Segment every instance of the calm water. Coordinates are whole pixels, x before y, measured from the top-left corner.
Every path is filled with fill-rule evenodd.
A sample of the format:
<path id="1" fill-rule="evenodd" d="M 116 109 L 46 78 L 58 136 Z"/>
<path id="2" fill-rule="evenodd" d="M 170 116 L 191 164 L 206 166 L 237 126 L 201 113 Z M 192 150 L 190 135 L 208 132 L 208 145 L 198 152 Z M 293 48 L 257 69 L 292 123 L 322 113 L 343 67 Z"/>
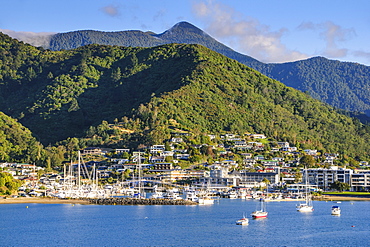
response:
<path id="1" fill-rule="evenodd" d="M 295 202 L 268 202 L 267 207 L 269 214 L 268 219 L 250 220 L 249 226 L 238 226 L 234 222 L 244 214 L 248 215 L 257 208 L 258 201 L 251 200 L 229 199 L 222 199 L 214 205 L 190 206 L 114 206 L 51 204 L 26 204 L 0 205 L 0 246 L 366 246 L 370 245 L 370 216 L 369 212 L 370 202 L 343 202 L 337 205 L 342 207 L 342 216 L 331 216 L 330 211 L 333 202 L 314 202 L 315 211 L 311 213 L 300 213 L 295 210 Z"/>

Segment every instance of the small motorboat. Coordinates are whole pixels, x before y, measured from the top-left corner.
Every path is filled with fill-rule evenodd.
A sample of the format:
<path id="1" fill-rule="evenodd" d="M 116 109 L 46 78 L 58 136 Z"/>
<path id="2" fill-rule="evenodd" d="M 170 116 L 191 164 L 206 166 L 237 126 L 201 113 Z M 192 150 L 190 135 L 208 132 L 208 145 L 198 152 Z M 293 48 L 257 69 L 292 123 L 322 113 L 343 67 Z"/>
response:
<path id="1" fill-rule="evenodd" d="M 248 218 L 247 218 L 243 216 L 244 217 L 236 221 L 236 224 L 239 225 L 248 225 L 249 223 L 249 222 Z"/>
<path id="2" fill-rule="evenodd" d="M 341 214 L 341 210 L 339 206 L 332 206 L 331 210 L 331 214 L 334 215 L 340 215 Z"/>

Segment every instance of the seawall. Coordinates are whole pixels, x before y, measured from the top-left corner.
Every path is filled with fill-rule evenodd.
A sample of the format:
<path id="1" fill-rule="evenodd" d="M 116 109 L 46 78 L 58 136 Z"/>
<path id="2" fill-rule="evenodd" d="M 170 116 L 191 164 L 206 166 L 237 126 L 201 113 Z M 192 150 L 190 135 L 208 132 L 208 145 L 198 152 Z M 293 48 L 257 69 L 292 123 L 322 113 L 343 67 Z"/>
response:
<path id="1" fill-rule="evenodd" d="M 198 205 L 198 203 L 187 200 L 181 200 L 159 199 L 151 199 L 129 198 L 101 198 L 99 199 L 87 199 L 91 204 L 104 205 Z"/>

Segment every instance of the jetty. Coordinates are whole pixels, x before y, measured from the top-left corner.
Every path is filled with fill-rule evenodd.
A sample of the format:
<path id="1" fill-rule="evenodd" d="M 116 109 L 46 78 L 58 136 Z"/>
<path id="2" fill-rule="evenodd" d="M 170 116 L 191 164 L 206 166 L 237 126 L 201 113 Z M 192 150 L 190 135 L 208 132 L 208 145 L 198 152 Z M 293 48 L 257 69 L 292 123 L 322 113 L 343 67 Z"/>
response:
<path id="1" fill-rule="evenodd" d="M 90 204 L 105 205 L 198 205 L 198 203 L 193 201 L 185 200 L 158 199 L 140 198 L 98 198 L 94 199 L 93 198 L 89 199 L 84 199 L 88 201 L 89 201 Z"/>

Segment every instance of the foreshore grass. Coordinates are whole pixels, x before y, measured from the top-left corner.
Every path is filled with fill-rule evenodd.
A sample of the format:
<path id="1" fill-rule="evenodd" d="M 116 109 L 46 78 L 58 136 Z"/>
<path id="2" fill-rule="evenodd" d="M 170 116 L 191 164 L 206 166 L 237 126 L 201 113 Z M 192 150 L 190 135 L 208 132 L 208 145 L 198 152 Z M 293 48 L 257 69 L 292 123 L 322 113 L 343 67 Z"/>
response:
<path id="1" fill-rule="evenodd" d="M 341 192 L 324 192 L 323 195 L 330 195 L 347 196 L 369 196 L 370 198 L 370 193 L 368 192 L 356 192 L 345 191 Z"/>

